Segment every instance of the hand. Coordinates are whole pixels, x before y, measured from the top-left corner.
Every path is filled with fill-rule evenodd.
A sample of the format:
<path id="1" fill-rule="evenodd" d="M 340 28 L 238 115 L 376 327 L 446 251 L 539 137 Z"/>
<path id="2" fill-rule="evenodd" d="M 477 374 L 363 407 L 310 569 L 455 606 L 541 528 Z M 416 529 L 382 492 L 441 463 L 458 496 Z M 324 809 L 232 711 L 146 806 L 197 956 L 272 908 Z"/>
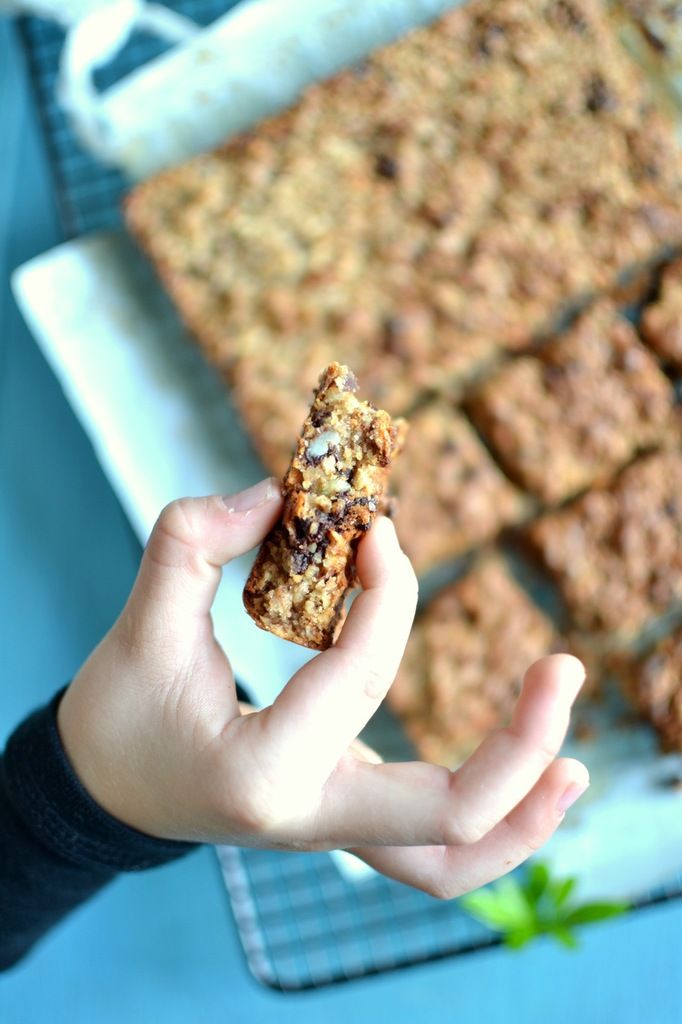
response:
<path id="1" fill-rule="evenodd" d="M 108 812 L 136 829 L 158 837 L 299 850 L 350 848 L 380 871 L 439 896 L 452 897 L 510 870 L 548 839 L 562 819 L 564 808 L 587 786 L 587 771 L 578 761 L 555 759 L 567 727 L 570 708 L 585 675 L 579 661 L 565 654 L 545 658 L 529 669 L 511 726 L 490 736 L 456 772 L 424 763 L 387 764 L 355 738 L 384 697 L 396 673 L 412 623 L 417 595 L 416 578 L 388 520 L 379 518 L 358 546 L 357 571 L 362 587 L 335 646 L 317 656 L 293 676 L 271 706 L 252 714 L 238 703 L 229 661 L 214 637 L 210 612 L 224 563 L 258 544 L 282 512 L 278 483 L 270 479 L 236 496 L 178 500 L 164 509 L 152 533 L 132 593 L 118 621 L 84 665 L 62 698 L 57 719 L 66 752 L 85 787 Z"/>

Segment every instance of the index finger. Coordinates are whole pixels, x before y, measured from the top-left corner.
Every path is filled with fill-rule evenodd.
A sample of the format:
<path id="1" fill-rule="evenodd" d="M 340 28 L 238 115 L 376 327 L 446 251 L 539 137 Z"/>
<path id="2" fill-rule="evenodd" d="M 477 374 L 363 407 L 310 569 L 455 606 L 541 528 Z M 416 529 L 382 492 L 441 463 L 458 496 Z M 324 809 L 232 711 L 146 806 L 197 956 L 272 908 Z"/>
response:
<path id="1" fill-rule="evenodd" d="M 266 735 L 270 753 L 285 772 L 287 764 L 300 768 L 301 760 L 306 760 L 306 780 L 312 785 L 323 783 L 384 698 L 397 672 L 408 638 L 416 607 L 417 583 L 411 564 L 400 548 L 393 524 L 380 516 L 358 546 L 357 571 L 363 590 L 355 599 L 335 646 L 317 656 L 295 674 L 267 712 Z"/>

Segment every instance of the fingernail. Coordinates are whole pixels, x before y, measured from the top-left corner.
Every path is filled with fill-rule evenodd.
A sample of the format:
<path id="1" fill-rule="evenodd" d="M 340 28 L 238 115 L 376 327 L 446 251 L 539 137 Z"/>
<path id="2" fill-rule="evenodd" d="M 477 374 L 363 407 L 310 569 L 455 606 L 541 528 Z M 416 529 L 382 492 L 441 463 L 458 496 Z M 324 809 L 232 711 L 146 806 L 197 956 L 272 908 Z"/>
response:
<path id="1" fill-rule="evenodd" d="M 281 496 L 281 488 L 279 482 L 274 478 L 268 478 L 234 495 L 223 496 L 222 500 L 228 512 L 232 513 L 239 512 L 246 512 L 263 505 Z"/>
<path id="2" fill-rule="evenodd" d="M 582 796 L 589 786 L 589 782 L 585 783 L 572 783 L 564 792 L 558 801 L 556 807 L 558 813 L 562 815 Z"/>

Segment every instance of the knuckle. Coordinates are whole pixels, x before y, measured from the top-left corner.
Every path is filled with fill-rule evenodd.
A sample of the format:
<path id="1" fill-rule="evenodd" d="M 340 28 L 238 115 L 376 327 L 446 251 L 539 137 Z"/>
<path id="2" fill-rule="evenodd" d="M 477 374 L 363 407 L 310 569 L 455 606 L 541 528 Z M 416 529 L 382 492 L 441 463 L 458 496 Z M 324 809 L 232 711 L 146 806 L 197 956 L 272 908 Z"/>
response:
<path id="1" fill-rule="evenodd" d="M 383 698 L 388 691 L 393 680 L 392 676 L 383 664 L 364 660 L 348 648 L 331 648 L 336 651 L 338 660 L 336 664 L 343 677 L 356 682 L 357 687 L 361 687 L 362 695 L 367 699 L 374 702 Z"/>
<path id="2" fill-rule="evenodd" d="M 251 789 L 237 795 L 233 793 L 229 795 L 228 802 L 227 814 L 240 833 L 255 836 L 265 836 L 276 828 L 278 821 L 273 801 L 263 792 Z"/>
<path id="3" fill-rule="evenodd" d="M 446 878 L 436 876 L 428 880 L 423 887 L 425 892 L 432 897 L 440 901 L 450 901 L 458 895 L 458 889 L 454 883 Z"/>
<path id="4" fill-rule="evenodd" d="M 523 838 L 524 854 L 524 860 L 536 853 L 544 846 L 547 837 L 540 829 L 536 829 L 526 834 Z"/>
<path id="5" fill-rule="evenodd" d="M 445 818 L 442 823 L 441 830 L 443 841 L 447 846 L 471 846 L 477 843 L 491 831 L 495 823 L 487 820 L 478 812 L 472 809 L 466 800 L 461 798 L 458 792 L 458 776 L 455 772 L 449 774 L 448 784 L 449 796 Z"/>
<path id="6" fill-rule="evenodd" d="M 547 741 L 533 743 L 529 748 L 529 757 L 533 756 L 541 761 L 544 765 L 548 765 L 555 759 L 557 752 L 557 746 Z"/>
<path id="7" fill-rule="evenodd" d="M 557 751 L 557 747 L 551 740 L 547 738 L 531 741 L 527 739 L 524 735 L 516 731 L 511 726 L 506 729 L 501 730 L 502 734 L 506 734 L 507 739 L 520 748 L 526 759 L 531 760 L 538 760 L 547 765 L 556 758 Z"/>
<path id="8" fill-rule="evenodd" d="M 363 676 L 363 695 L 371 701 L 375 701 L 383 697 L 389 689 L 391 681 L 384 670 L 377 667 L 367 666 L 362 670 Z"/>
<path id="9" fill-rule="evenodd" d="M 195 535 L 192 513 L 193 503 L 192 499 L 182 498 L 173 501 L 166 505 L 162 510 L 157 521 L 157 529 L 163 534 L 183 543 L 191 543 Z"/>
<path id="10" fill-rule="evenodd" d="M 443 823 L 442 831 L 444 844 L 448 846 L 470 846 L 476 844 L 486 835 L 489 830 L 480 820 L 463 815 L 457 818 L 450 818 Z"/>
<path id="11" fill-rule="evenodd" d="M 196 499 L 180 498 L 165 506 L 158 518 L 147 545 L 145 555 L 152 563 L 162 568 L 181 568 L 197 576 L 203 576 L 205 571 L 205 561 L 202 555 L 202 547 L 196 517 Z"/>

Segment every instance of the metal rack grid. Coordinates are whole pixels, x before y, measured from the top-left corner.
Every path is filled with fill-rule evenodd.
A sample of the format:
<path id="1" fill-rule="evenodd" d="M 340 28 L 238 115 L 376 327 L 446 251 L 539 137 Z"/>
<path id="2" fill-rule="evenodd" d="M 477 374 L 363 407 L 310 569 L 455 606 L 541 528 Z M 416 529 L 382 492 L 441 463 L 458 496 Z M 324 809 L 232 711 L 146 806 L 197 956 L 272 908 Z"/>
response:
<path id="1" fill-rule="evenodd" d="M 260 982 L 285 991 L 307 989 L 414 965 L 499 944 L 497 937 L 461 910 L 456 902 L 443 902 L 375 874 L 356 882 L 342 875 L 328 854 L 304 854 L 222 848 L 217 851 L 249 969 Z"/>
<path id="2" fill-rule="evenodd" d="M 223 847 L 217 852 L 248 966 L 258 981 L 285 991 L 312 988 L 493 946 L 499 942 L 493 934 L 461 911 L 455 903 L 443 903 L 375 874 L 357 883 L 342 875 L 328 854 L 298 854 Z M 120 200 L 129 185 L 120 173 L 97 162 L 81 148 L 55 98 L 59 56 L 64 36 L 55 25 L 31 17 L 22 21 L 22 32 L 53 172 L 63 227 L 67 237 L 121 225 Z M 136 34 L 117 58 L 97 75 L 97 85 L 104 88 L 165 50 L 165 44 L 146 35 Z M 167 5 L 205 25 L 237 4 L 237 0 L 168 0 Z M 642 899 L 637 906 L 647 906 L 682 894 L 682 875 L 665 888 Z"/>
<path id="3" fill-rule="evenodd" d="M 67 237 L 73 237 L 91 231 L 116 227 L 121 223 L 120 201 L 130 184 L 116 169 L 105 167 L 81 148 L 64 113 L 56 101 L 59 57 L 65 35 L 58 25 L 36 18 L 22 20 L 22 32 L 55 180 L 61 220 Z M 125 47 L 110 64 L 96 73 L 94 82 L 98 88 L 104 89 L 168 49 L 168 44 L 145 33 L 135 32 Z M 165 5 L 203 25 L 207 25 L 236 5 L 239 0 L 172 0 Z"/>

